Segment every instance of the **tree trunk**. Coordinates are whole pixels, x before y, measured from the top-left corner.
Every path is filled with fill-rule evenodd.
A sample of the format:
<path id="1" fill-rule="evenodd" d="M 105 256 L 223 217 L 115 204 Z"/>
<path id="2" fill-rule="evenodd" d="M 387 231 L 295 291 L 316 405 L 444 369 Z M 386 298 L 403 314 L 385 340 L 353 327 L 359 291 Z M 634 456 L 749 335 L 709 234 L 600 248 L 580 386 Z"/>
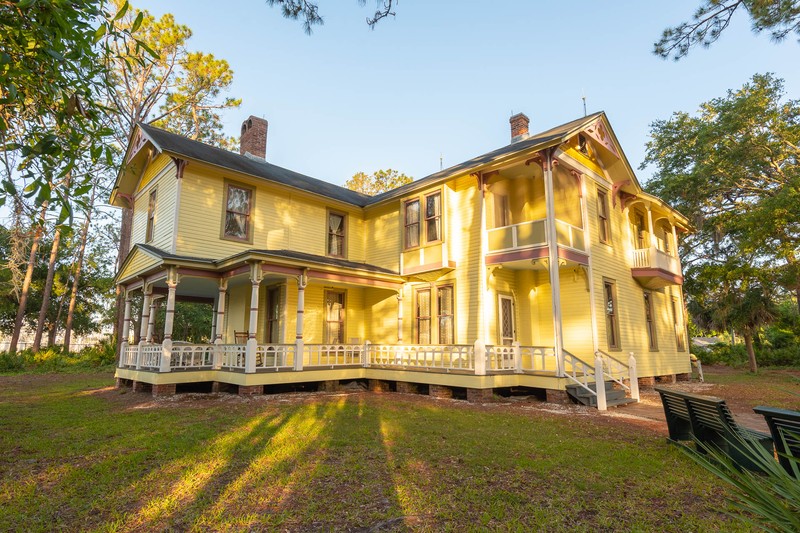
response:
<path id="1" fill-rule="evenodd" d="M 34 268 L 39 245 L 43 231 L 43 225 L 47 207 L 47 202 L 42 207 L 40 215 L 39 224 L 35 229 L 28 262 L 19 300 L 19 304 L 9 348 L 10 353 L 16 352 L 23 325 L 23 321 L 26 310 L 28 297 Z"/>
<path id="2" fill-rule="evenodd" d="M 130 248 L 133 214 L 133 206 L 130 209 L 123 207 L 120 231 L 120 238 L 117 262 L 117 273 L 119 271 L 128 254 Z M 119 359 L 122 340 L 121 336 L 121 332 L 123 328 L 124 316 L 124 302 L 125 296 L 118 285 L 116 288 L 116 300 L 115 309 L 116 319 L 114 322 L 114 333 L 116 340 L 116 350 Z"/>
<path id="3" fill-rule="evenodd" d="M 754 350 L 753 340 L 753 336 L 751 332 L 745 331 L 743 334 L 744 340 L 749 362 L 750 372 L 757 373 L 758 369 L 756 358 Z"/>
<path id="4" fill-rule="evenodd" d="M 795 289 L 795 293 L 796 301 L 798 307 L 798 311 L 800 314 L 800 285 L 798 285 Z"/>
<path id="5" fill-rule="evenodd" d="M 48 271 L 43 291 L 42 302 L 38 318 L 36 330 L 32 348 L 34 353 L 39 351 L 41 346 L 41 340 L 43 333 L 48 308 L 50 305 L 50 299 L 52 290 L 55 267 L 60 240 L 60 230 L 56 227 L 51 250 L 48 267 Z"/>
<path id="6" fill-rule="evenodd" d="M 73 279 L 66 323 L 64 337 L 64 351 L 69 353 L 70 349 L 71 335 L 75 309 L 76 305 L 83 260 L 86 246 L 93 207 L 95 199 L 95 190 L 93 189 L 83 226 L 81 232 L 80 246 Z"/>

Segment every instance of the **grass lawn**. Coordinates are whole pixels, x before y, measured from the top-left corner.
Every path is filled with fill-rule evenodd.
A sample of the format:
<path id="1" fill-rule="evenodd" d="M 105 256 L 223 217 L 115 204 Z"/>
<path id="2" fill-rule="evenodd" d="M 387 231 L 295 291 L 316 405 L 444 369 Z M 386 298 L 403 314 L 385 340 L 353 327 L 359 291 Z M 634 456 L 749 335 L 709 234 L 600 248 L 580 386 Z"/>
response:
<path id="1" fill-rule="evenodd" d="M 515 531 L 608 530 L 677 531 L 742 530 L 746 527 L 724 514 L 727 492 L 655 430 L 577 407 L 561 414 L 541 410 L 539 404 L 477 405 L 412 395 L 355 393 L 284 395 L 243 398 L 227 395 L 183 395 L 154 401 L 149 395 L 113 390 L 109 374 L 50 374 L 0 377 L 0 530 L 17 531 L 187 531 L 375 531 L 508 530 Z"/>

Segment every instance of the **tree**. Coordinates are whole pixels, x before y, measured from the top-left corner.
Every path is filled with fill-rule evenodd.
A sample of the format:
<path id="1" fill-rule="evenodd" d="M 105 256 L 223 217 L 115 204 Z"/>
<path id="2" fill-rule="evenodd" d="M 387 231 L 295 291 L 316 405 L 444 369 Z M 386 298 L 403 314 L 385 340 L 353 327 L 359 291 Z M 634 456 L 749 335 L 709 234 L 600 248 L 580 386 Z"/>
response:
<path id="1" fill-rule="evenodd" d="M 363 172 L 359 172 L 355 174 L 348 180 L 344 184 L 348 189 L 372 196 L 391 190 L 413 181 L 411 177 L 392 169 L 378 170 L 369 175 Z"/>
<path id="2" fill-rule="evenodd" d="M 764 31 L 769 31 L 774 41 L 781 41 L 791 33 L 800 34 L 800 2 L 793 0 L 704 0 L 693 15 L 691 22 L 682 22 L 677 26 L 664 30 L 661 39 L 654 44 L 654 53 L 663 58 L 671 58 L 678 60 L 686 56 L 692 48 L 697 46 L 708 47 L 716 41 L 728 26 L 736 11 L 746 11 L 751 19 L 753 32 L 758 34 Z"/>
<path id="3" fill-rule="evenodd" d="M 693 318 L 697 321 L 703 309 L 724 314 L 715 321 L 730 323 L 746 336 L 768 321 L 770 313 L 767 303 L 779 285 L 792 292 L 800 303 L 800 169 L 798 163 L 800 140 L 800 102 L 784 99 L 782 81 L 767 75 L 757 75 L 740 89 L 702 105 L 697 116 L 681 112 L 652 124 L 644 165 L 653 164 L 657 167 L 653 179 L 645 185 L 648 190 L 671 203 L 693 221 L 697 231 L 682 242 L 681 256 L 688 268 L 687 280 L 697 277 L 701 282 L 686 285 L 687 298 L 694 306 Z"/>
<path id="4" fill-rule="evenodd" d="M 236 145 L 234 140 L 223 135 L 219 110 L 239 107 L 241 99 L 221 98 L 221 94 L 229 89 L 233 81 L 233 73 L 226 61 L 205 53 L 188 51 L 187 44 L 192 34 L 188 27 L 177 23 L 172 14 L 166 14 L 157 19 L 148 12 L 137 10 L 117 19 L 114 23 L 132 35 L 132 39 L 111 41 L 109 48 L 114 52 L 107 56 L 111 82 L 107 92 L 108 104 L 117 110 L 112 129 L 118 146 L 124 147 L 136 123 L 153 123 L 157 126 L 194 139 L 229 149 Z M 131 209 L 122 208 L 117 264 L 118 270 L 129 253 L 133 213 Z M 124 297 L 117 293 L 115 333 L 122 328 Z M 153 51 L 154 57 L 142 56 L 141 46 Z M 121 153 L 116 153 L 117 160 L 121 159 Z"/>
<path id="5" fill-rule="evenodd" d="M 316 1 L 300 0 L 266 0 L 268 5 L 273 6 L 279 6 L 284 17 L 294 20 L 302 19 L 303 23 L 303 27 L 306 33 L 310 35 L 312 32 L 312 26 L 325 24 L 323 18 L 319 13 L 318 5 Z M 377 7 L 373 17 L 368 17 L 366 21 L 369 27 L 373 29 L 378 22 L 384 18 L 395 15 L 393 8 L 398 0 L 376 0 Z M 365 5 L 367 0 L 358 0 L 360 5 Z"/>
<path id="6" fill-rule="evenodd" d="M 0 151 L 19 154 L 19 164 L 15 169 L 6 164 L 1 179 L 0 205 L 10 196 L 17 196 L 22 188 L 38 207 L 48 201 L 52 210 L 58 208 L 58 220 L 61 224 L 70 216 L 73 202 L 80 202 L 91 176 L 75 176 L 71 182 L 56 179 L 68 174 L 76 159 L 89 155 L 94 159 L 111 156 L 106 140 L 105 118 L 108 111 L 101 96 L 106 82 L 105 67 L 100 58 L 107 44 L 126 35 L 114 26 L 114 17 L 124 15 L 128 6 L 124 3 L 119 11 L 109 11 L 104 0 L 78 0 L 67 2 L 38 2 L 31 0 L 0 0 Z M 61 187 L 52 187 L 53 183 L 59 183 Z"/>

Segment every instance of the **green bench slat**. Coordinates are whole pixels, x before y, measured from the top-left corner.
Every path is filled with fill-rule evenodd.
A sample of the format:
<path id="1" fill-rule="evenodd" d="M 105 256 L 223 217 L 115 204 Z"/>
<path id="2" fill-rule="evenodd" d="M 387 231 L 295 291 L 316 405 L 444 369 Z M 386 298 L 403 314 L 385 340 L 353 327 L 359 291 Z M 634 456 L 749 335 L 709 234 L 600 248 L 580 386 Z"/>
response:
<path id="1" fill-rule="evenodd" d="M 661 396 L 671 440 L 675 441 L 694 439 L 706 445 L 713 445 L 721 450 L 742 467 L 754 470 L 759 468 L 749 457 L 746 450 L 740 450 L 741 446 L 737 443 L 737 437 L 756 445 L 762 446 L 771 453 L 773 436 L 741 426 L 735 420 L 724 399 L 692 394 L 659 387 L 654 388 Z"/>
<path id="2" fill-rule="evenodd" d="M 772 408 L 763 406 L 754 407 L 754 412 L 763 415 L 770 430 L 778 455 L 780 463 L 789 474 L 800 479 L 800 463 L 790 460 L 786 455 L 800 459 L 800 412 L 783 409 Z"/>

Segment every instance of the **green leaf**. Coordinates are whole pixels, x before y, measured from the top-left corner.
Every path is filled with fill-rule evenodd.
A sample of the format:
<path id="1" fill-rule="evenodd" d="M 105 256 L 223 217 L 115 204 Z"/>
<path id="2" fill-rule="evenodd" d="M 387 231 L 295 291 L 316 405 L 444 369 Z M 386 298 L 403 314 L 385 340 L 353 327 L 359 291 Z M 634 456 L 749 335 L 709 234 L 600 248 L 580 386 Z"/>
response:
<path id="1" fill-rule="evenodd" d="M 130 33 L 134 33 L 138 30 L 141 25 L 143 21 L 144 16 L 144 12 L 139 12 L 131 27 Z"/>
<path id="2" fill-rule="evenodd" d="M 105 24 L 101 24 L 95 31 L 94 40 L 95 43 L 99 41 L 107 32 L 107 28 Z"/>
<path id="3" fill-rule="evenodd" d="M 116 21 L 122 18 L 126 13 L 129 7 L 129 3 L 126 1 L 121 7 L 117 14 L 116 15 L 113 19 L 113 21 Z"/>

